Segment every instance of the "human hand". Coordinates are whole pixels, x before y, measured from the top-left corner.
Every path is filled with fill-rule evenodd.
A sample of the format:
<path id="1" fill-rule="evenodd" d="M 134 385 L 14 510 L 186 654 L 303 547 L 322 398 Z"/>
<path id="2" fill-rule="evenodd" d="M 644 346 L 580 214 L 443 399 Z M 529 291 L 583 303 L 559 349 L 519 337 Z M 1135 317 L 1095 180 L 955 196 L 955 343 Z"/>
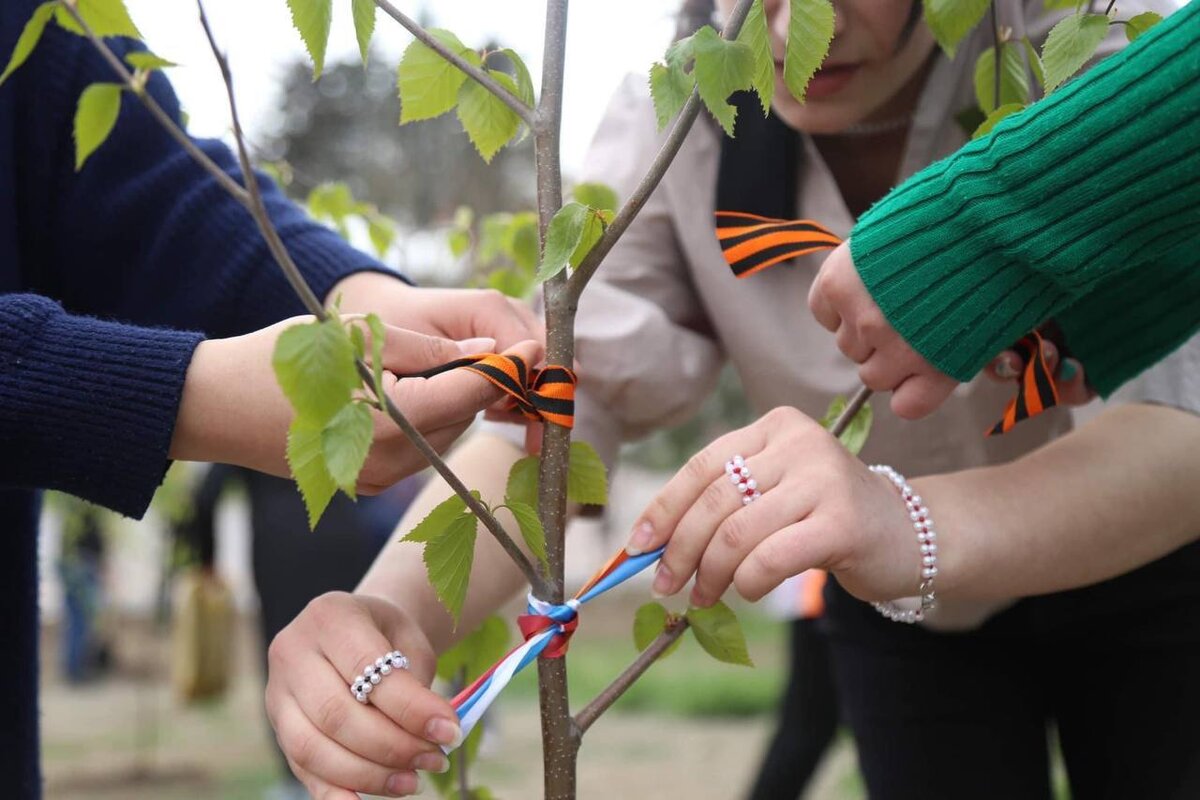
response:
<path id="1" fill-rule="evenodd" d="M 1043 355 L 1050 373 L 1054 378 L 1060 403 L 1074 406 L 1083 405 L 1091 401 L 1096 395 L 1095 391 L 1088 386 L 1083 365 L 1073 357 L 1060 360 L 1059 348 L 1050 340 L 1044 339 L 1042 343 Z M 1001 383 L 1016 382 L 1020 380 L 1025 366 L 1024 360 L 1016 350 L 1005 350 L 992 361 L 983 371 L 988 378 Z"/>
<path id="2" fill-rule="evenodd" d="M 692 458 L 646 508 L 635 527 L 627 549 L 635 554 L 666 545 L 654 582 L 654 591 L 662 596 L 677 593 L 695 572 L 696 580 L 689 602 L 707 607 L 717 601 L 731 584 L 746 599 L 756 601 L 788 577 L 814 567 L 833 571 L 847 591 L 867 601 L 916 595 L 920 581 L 920 549 L 903 502 L 888 480 L 871 472 L 820 425 L 792 407 L 776 408 L 749 426 L 721 437 Z M 762 496 L 747 504 L 726 473 L 725 464 L 736 454 L 742 455 Z"/>
<path id="3" fill-rule="evenodd" d="M 446 700 L 428 689 L 436 671 L 436 658 L 423 632 L 396 605 L 376 596 L 332 592 L 314 599 L 271 643 L 268 653 L 267 713 L 290 767 L 314 798 L 325 800 L 358 800 L 357 792 L 389 796 L 413 795 L 419 790 L 416 770 L 444 772 L 449 764 L 439 745 L 458 746 L 462 735 L 454 710 Z M 365 705 L 353 698 L 349 686 L 367 665 L 391 650 L 398 650 L 409 660 L 409 669 L 395 670 L 376 685 Z"/>

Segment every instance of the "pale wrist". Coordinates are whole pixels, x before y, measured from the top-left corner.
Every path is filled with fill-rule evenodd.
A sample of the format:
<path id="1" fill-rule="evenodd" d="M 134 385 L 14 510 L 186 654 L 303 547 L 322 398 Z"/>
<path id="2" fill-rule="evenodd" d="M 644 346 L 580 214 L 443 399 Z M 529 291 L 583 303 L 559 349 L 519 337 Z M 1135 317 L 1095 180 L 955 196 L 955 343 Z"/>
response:
<path id="1" fill-rule="evenodd" d="M 220 368 L 222 360 L 220 340 L 204 340 L 196 347 L 186 374 L 171 443 L 169 455 L 173 460 L 200 461 L 221 461 L 219 454 L 221 447 L 218 430 L 214 423 L 218 413 L 216 401 L 223 379 Z"/>
<path id="2" fill-rule="evenodd" d="M 344 277 L 333 286 L 324 300 L 325 306 L 331 308 L 340 300 L 341 311 L 360 313 L 370 313 L 372 303 L 383 293 L 393 292 L 413 287 L 397 275 L 374 271 L 360 271 Z"/>

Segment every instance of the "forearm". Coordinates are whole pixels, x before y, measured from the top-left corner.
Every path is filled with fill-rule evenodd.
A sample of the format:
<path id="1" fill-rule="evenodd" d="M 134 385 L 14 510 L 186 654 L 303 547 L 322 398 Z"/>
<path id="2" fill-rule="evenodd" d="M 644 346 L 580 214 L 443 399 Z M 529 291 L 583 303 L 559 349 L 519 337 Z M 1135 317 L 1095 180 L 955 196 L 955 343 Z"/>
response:
<path id="1" fill-rule="evenodd" d="M 1142 404 L 1112 408 L 1082 428 L 1010 464 L 923 478 L 913 482 L 937 520 L 940 540 L 938 590 L 944 598 L 985 599 L 1035 595 L 1088 585 L 1127 572 L 1165 555 L 1200 536 L 1200 498 L 1195 477 L 1200 471 L 1200 417 L 1173 408 Z"/>

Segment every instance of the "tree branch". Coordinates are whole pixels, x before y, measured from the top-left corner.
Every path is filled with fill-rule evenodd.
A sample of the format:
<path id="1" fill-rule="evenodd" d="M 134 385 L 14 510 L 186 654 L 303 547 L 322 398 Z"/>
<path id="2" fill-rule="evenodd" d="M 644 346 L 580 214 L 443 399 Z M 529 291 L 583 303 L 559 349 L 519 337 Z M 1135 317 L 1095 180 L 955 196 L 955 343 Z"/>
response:
<path id="1" fill-rule="evenodd" d="M 412 34 L 415 38 L 434 51 L 485 88 L 508 106 L 532 129 L 534 124 L 533 110 L 521 100 L 492 78 L 482 69 L 468 62 L 458 54 L 449 49 L 414 20 L 406 15 L 387 0 L 374 0 L 376 5 Z"/>
<path id="2" fill-rule="evenodd" d="M 701 105 L 698 88 L 694 88 L 645 175 L 607 228 L 604 234 L 570 276 L 568 294 L 570 304 L 574 306 L 604 258 L 623 234 L 657 187 L 687 136 L 700 111 Z M 739 0 L 722 31 L 723 39 L 736 39 L 754 0 Z"/>

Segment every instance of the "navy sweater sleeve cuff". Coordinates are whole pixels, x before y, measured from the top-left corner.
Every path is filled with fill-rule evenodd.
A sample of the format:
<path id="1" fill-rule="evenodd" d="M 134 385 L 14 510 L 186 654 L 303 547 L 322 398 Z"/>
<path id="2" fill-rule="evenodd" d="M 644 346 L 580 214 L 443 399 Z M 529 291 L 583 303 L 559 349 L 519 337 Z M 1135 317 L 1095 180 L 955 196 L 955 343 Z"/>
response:
<path id="1" fill-rule="evenodd" d="M 145 512 L 169 465 L 168 453 L 188 365 L 203 334 L 141 327 L 69 315 L 53 301 L 34 295 L 0 295 L 0 439 L 6 442 L 5 458 L 0 461 L 0 485 L 59 489 L 136 518 Z"/>

